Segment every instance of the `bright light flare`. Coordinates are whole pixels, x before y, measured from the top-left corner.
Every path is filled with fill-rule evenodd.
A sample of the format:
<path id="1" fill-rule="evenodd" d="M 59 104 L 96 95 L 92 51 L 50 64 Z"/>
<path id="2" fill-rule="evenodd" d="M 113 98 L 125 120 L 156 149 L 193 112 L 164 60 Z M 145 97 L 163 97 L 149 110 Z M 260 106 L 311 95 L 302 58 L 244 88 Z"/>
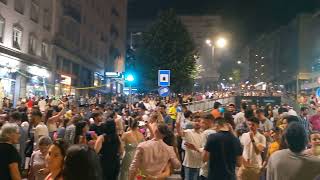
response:
<path id="1" fill-rule="evenodd" d="M 216 43 L 217 47 L 222 48 L 224 48 L 227 44 L 227 42 L 225 38 L 219 38 Z"/>

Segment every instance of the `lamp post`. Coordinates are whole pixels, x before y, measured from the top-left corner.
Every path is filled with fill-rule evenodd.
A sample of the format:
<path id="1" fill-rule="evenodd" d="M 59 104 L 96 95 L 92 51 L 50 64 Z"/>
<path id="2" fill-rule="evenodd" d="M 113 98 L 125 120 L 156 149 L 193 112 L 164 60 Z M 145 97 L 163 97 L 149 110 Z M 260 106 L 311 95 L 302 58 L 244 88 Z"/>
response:
<path id="1" fill-rule="evenodd" d="M 214 42 L 210 39 L 206 39 L 205 43 L 210 47 L 211 47 L 211 51 L 212 59 L 211 63 L 213 68 L 214 64 L 215 48 L 221 48 L 221 49 L 226 47 L 227 43 L 227 40 L 225 38 L 221 37 L 220 37 Z"/>
<path id="2" fill-rule="evenodd" d="M 134 80 L 134 78 L 132 74 L 129 74 L 126 78 L 126 79 L 129 83 L 129 105 L 133 104 L 132 103 L 132 83 Z"/>
<path id="3" fill-rule="evenodd" d="M 220 39 L 219 37 L 213 45 L 212 41 L 209 39 L 208 39 L 205 41 L 208 46 L 211 47 L 212 51 L 212 64 L 214 61 L 214 56 L 215 48 L 225 48 L 227 44 L 227 40 L 224 38 L 220 37 Z"/>
<path id="4" fill-rule="evenodd" d="M 137 33 L 131 32 L 130 35 L 130 48 L 133 49 L 134 49 L 133 46 L 133 38 L 134 36 L 138 36 L 142 35 L 142 32 L 135 32 Z"/>

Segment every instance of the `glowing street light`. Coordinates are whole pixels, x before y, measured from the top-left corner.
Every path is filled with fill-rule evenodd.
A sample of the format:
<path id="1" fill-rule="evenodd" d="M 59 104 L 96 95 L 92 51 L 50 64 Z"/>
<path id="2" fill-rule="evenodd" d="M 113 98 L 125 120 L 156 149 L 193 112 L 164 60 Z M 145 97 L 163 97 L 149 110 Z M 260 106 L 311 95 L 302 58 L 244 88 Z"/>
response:
<path id="1" fill-rule="evenodd" d="M 209 39 L 207 39 L 206 42 L 206 44 L 210 45 L 211 44 L 211 40 Z"/>
<path id="2" fill-rule="evenodd" d="M 134 78 L 132 74 L 129 74 L 126 79 L 126 80 L 130 82 L 134 81 Z"/>
<path id="3" fill-rule="evenodd" d="M 222 48 L 224 48 L 227 44 L 227 42 L 225 38 L 219 38 L 216 42 L 217 47 Z"/>
<path id="4" fill-rule="evenodd" d="M 129 82 L 129 104 L 132 104 L 132 82 L 135 80 L 133 75 L 132 74 L 128 74 L 125 79 L 125 80 Z"/>
<path id="5" fill-rule="evenodd" d="M 242 61 L 239 60 L 238 62 L 237 60 L 237 64 L 242 64 Z"/>
<path id="6" fill-rule="evenodd" d="M 231 77 L 229 77 L 229 80 L 232 81 L 234 79 Z"/>

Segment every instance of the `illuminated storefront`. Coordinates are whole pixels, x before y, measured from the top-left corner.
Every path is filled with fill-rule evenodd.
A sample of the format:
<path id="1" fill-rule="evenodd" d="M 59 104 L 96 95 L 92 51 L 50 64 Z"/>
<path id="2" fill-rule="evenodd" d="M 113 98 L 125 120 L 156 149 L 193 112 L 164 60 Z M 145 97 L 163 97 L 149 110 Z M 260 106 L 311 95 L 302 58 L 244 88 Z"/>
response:
<path id="1" fill-rule="evenodd" d="M 58 77 L 56 81 L 55 88 L 56 96 L 67 95 L 75 95 L 75 89 L 72 85 L 72 77 L 68 75 L 58 74 L 57 73 L 57 77 Z"/>
<path id="2" fill-rule="evenodd" d="M 50 76 L 50 72 L 43 67 L 34 65 L 30 65 L 25 63 L 14 57 L 3 54 L 0 53 L 0 96 L 8 97 L 15 106 L 15 104 L 19 98 L 27 98 L 35 96 L 45 96 L 49 95 L 48 90 L 47 83 Z"/>

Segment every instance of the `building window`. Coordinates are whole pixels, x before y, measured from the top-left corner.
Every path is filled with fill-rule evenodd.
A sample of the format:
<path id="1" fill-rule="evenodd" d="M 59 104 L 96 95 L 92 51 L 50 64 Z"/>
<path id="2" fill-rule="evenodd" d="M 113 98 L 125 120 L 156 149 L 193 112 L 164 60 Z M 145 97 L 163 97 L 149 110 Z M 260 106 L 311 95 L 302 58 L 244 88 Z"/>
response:
<path id="1" fill-rule="evenodd" d="M 113 7 L 111 13 L 113 15 L 117 17 L 121 16 L 119 14 L 119 13 L 115 7 Z"/>
<path id="2" fill-rule="evenodd" d="M 78 76 L 79 72 L 79 65 L 75 63 L 72 63 L 72 74 L 76 76 Z"/>
<path id="3" fill-rule="evenodd" d="M 35 55 L 36 53 L 36 38 L 34 34 L 30 34 L 29 41 L 29 53 Z"/>
<path id="4" fill-rule="evenodd" d="M 5 20 L 1 15 L 0 18 L 0 42 L 3 42 L 4 31 L 5 25 Z"/>
<path id="5" fill-rule="evenodd" d="M 39 16 L 39 4 L 34 0 L 32 0 L 31 5 L 31 18 L 30 16 L 31 20 L 33 20 L 34 22 L 38 22 Z"/>
<path id="6" fill-rule="evenodd" d="M 0 2 L 5 3 L 3 4 L 7 4 L 7 0 L 0 0 Z"/>
<path id="7" fill-rule="evenodd" d="M 65 59 L 63 61 L 62 71 L 65 73 L 70 73 L 71 71 L 71 62 L 69 60 Z"/>
<path id="8" fill-rule="evenodd" d="M 43 20 L 43 27 L 48 30 L 50 30 L 51 26 L 50 23 L 51 25 L 51 17 L 49 9 L 44 9 Z"/>
<path id="9" fill-rule="evenodd" d="M 41 49 L 41 56 L 44 58 L 48 58 L 48 43 L 44 42 L 42 42 Z"/>
<path id="10" fill-rule="evenodd" d="M 17 49 L 21 50 L 22 40 L 22 28 L 18 26 L 14 26 L 13 29 L 13 47 Z"/>
<path id="11" fill-rule="evenodd" d="M 56 69 L 57 71 L 61 71 L 62 64 L 63 62 L 63 58 L 60 56 L 58 56 L 56 60 Z"/>
<path id="12" fill-rule="evenodd" d="M 24 12 L 25 0 L 15 0 L 15 5 L 14 6 L 16 11 L 22 14 L 24 14 Z"/>

